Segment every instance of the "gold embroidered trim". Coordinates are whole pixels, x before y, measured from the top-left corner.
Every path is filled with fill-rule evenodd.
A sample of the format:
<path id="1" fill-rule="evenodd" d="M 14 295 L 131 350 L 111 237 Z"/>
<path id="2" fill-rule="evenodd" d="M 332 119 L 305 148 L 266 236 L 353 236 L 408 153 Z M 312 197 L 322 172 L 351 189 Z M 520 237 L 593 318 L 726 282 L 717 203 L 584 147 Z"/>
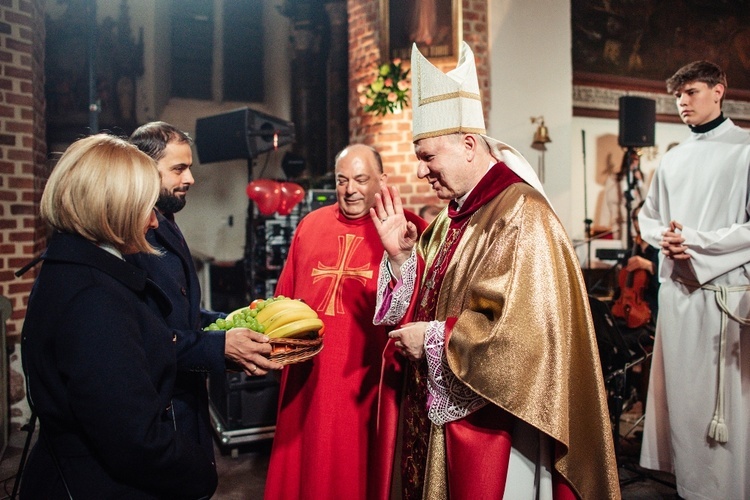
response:
<path id="1" fill-rule="evenodd" d="M 478 94 L 472 93 L 465 91 L 461 90 L 455 92 L 434 96 L 422 99 L 420 98 L 419 102 L 419 106 L 427 104 L 451 99 L 460 98 L 474 99 L 480 101 L 482 100 Z"/>

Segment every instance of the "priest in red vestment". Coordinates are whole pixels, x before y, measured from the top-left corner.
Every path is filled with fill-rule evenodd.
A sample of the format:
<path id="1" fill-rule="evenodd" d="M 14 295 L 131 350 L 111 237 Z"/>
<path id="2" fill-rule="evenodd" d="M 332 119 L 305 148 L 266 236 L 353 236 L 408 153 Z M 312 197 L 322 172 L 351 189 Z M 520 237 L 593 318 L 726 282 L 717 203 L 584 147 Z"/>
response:
<path id="1" fill-rule="evenodd" d="M 401 437 L 394 442 L 394 477 L 388 479 L 398 498 L 461 499 L 477 498 L 618 499 L 620 494 L 614 448 L 595 334 L 579 264 L 569 239 L 528 162 L 516 150 L 486 135 L 473 53 L 463 42 L 457 67 L 446 75 L 421 55 L 415 45 L 412 51 L 413 132 L 419 177 L 427 179 L 438 197 L 451 203 L 420 236 L 404 215 L 397 189 L 383 189 L 370 213 L 386 251 L 380 271 L 376 324 L 402 325 L 389 334 L 409 362 L 401 410 Z"/>
<path id="2" fill-rule="evenodd" d="M 386 180 L 379 154 L 367 145 L 350 145 L 337 155 L 335 170 L 338 203 L 315 210 L 303 218 L 296 229 L 286 262 L 277 285 L 276 294 L 301 299 L 317 311 L 325 325 L 323 350 L 309 361 L 287 366 L 283 371 L 276 429 L 265 490 L 266 499 L 358 499 L 382 497 L 382 486 L 388 480 L 383 476 L 390 472 L 378 457 L 382 447 L 377 425 L 378 388 L 388 335 L 385 327 L 373 325 L 378 268 L 384 251 L 368 212 Z M 426 224 L 415 215 L 407 212 L 407 218 L 421 230 Z"/>

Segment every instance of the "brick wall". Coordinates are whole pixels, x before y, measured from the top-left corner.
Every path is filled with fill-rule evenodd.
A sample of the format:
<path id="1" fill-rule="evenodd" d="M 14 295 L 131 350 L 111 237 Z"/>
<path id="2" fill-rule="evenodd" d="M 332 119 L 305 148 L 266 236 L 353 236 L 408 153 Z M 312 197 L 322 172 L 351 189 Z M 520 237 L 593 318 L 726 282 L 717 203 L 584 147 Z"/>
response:
<path id="1" fill-rule="evenodd" d="M 21 278 L 15 278 L 12 273 L 38 254 L 44 246 L 46 233 L 38 215 L 38 204 L 47 174 L 44 111 L 44 17 L 40 0 L 0 0 L 3 7 L 0 22 L 0 113 L 2 120 L 0 125 L 0 292 L 11 300 L 14 311 L 8 326 L 8 335 L 19 335 L 29 292 L 35 277 L 35 270 L 30 271 Z"/>
<path id="2" fill-rule="evenodd" d="M 437 200 L 427 182 L 416 177 L 416 164 L 411 137 L 412 108 L 406 108 L 402 113 L 388 115 L 384 117 L 371 115 L 364 112 L 358 99 L 357 88 L 360 84 L 368 85 L 375 77 L 378 65 L 386 61 L 382 60 L 379 47 L 380 39 L 379 2 L 368 0 L 347 0 L 349 22 L 349 80 L 350 142 L 362 142 L 373 146 L 381 153 L 385 170 L 389 177 L 389 183 L 398 185 L 406 207 L 416 211 L 421 206 L 428 203 L 444 204 Z M 488 115 L 490 100 L 489 64 L 487 36 L 487 0 L 462 0 L 463 38 L 471 47 L 475 54 L 480 87 L 485 111 L 485 120 Z M 435 64 L 445 72 L 455 67 L 455 61 Z M 404 68 L 409 67 L 409 61 L 404 61 Z"/>
<path id="3" fill-rule="evenodd" d="M 47 175 L 46 160 L 44 77 L 44 40 L 45 34 L 43 0 L 0 0 L 0 293 L 10 299 L 13 309 L 12 317 L 7 324 L 8 348 L 11 354 L 10 391 L 11 403 L 24 402 L 23 378 L 17 368 L 18 354 L 15 346 L 18 342 L 30 290 L 36 275 L 36 270 L 31 270 L 21 278 L 16 278 L 12 273 L 41 252 L 45 245 L 46 231 L 38 216 L 38 205 Z M 21 410 L 13 409 L 13 416 L 18 417 Z"/>

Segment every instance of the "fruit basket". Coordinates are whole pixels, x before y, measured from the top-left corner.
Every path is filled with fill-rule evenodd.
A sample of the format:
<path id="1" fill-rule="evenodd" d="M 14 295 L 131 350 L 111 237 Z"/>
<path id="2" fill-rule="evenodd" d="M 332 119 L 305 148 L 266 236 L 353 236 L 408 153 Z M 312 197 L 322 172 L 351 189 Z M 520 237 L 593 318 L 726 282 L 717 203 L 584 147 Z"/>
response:
<path id="1" fill-rule="evenodd" d="M 224 318 L 217 319 L 215 323 L 208 326 L 205 330 L 226 330 L 237 327 L 246 328 L 265 334 L 269 339 L 272 349 L 270 359 L 284 365 L 306 361 L 319 353 L 323 347 L 323 340 L 322 336 L 324 325 L 316 312 L 302 301 L 281 296 L 255 300 L 250 305 L 231 312 Z"/>
<path id="2" fill-rule="evenodd" d="M 323 337 L 319 336 L 312 339 L 296 338 L 274 338 L 269 341 L 272 347 L 272 351 L 270 355 L 270 359 L 284 365 L 298 363 L 308 360 L 318 354 L 323 349 Z"/>

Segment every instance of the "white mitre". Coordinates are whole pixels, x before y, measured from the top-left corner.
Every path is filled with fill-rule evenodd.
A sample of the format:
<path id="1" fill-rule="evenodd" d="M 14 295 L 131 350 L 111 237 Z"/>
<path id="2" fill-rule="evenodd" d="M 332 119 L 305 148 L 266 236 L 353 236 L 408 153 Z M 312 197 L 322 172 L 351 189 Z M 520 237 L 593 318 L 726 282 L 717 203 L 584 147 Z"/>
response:
<path id="1" fill-rule="evenodd" d="M 478 134 L 486 141 L 494 158 L 503 162 L 526 182 L 547 197 L 535 171 L 518 151 L 506 144 L 486 136 L 486 131 L 474 55 L 468 44 L 462 40 L 456 68 L 445 74 L 420 53 L 415 43 L 412 48 L 411 63 L 413 120 L 412 125 L 413 143 L 422 139 L 457 133 Z"/>

